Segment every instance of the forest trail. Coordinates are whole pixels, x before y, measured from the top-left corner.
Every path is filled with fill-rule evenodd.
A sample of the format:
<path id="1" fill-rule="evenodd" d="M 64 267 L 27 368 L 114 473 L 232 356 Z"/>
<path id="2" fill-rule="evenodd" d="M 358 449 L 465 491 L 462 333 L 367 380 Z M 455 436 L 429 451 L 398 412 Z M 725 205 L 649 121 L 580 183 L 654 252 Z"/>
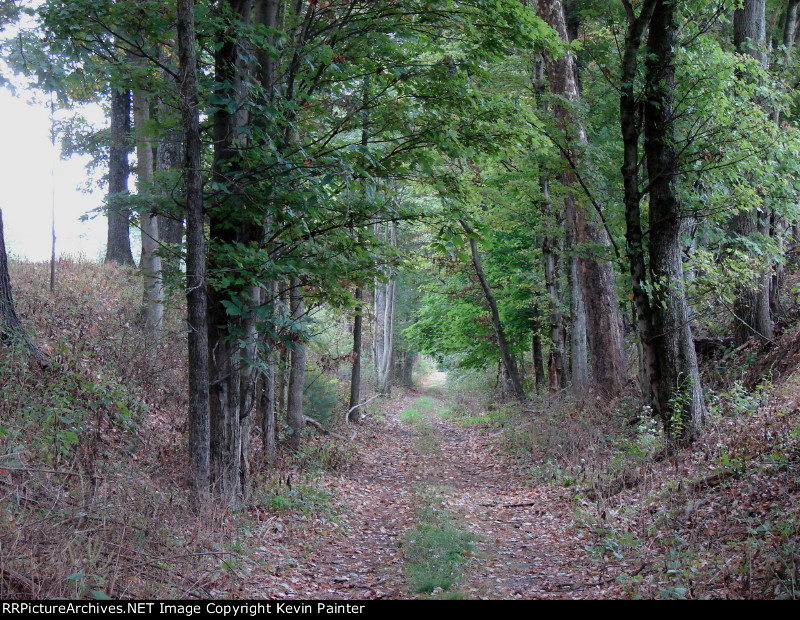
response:
<path id="1" fill-rule="evenodd" d="M 500 437 L 486 426 L 466 425 L 451 415 L 442 387 L 445 373 L 433 373 L 415 392 L 408 392 L 390 402 L 383 417 L 366 419 L 359 435 L 351 466 L 341 476 L 329 476 L 322 484 L 334 500 L 343 525 L 334 532 L 313 523 L 303 533 L 292 527 L 281 535 L 282 553 L 272 574 L 255 575 L 243 596 L 261 598 L 302 599 L 311 598 L 340 599 L 409 598 L 424 596 L 451 598 L 618 598 L 621 593 L 613 575 L 604 574 L 587 556 L 585 538 L 571 526 L 574 510 L 557 490 L 520 479 L 509 457 L 499 448 Z"/>

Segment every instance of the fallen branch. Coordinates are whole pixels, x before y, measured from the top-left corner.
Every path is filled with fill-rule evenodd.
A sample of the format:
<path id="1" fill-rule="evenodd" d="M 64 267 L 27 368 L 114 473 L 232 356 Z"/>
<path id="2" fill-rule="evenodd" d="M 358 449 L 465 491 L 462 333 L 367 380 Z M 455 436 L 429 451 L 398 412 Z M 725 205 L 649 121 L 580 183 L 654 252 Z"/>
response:
<path id="1" fill-rule="evenodd" d="M 382 393 L 377 393 L 370 398 L 363 402 L 355 405 L 349 408 L 345 416 L 345 421 L 348 425 L 350 422 L 350 416 L 352 412 L 361 407 L 366 405 L 373 400 L 383 395 Z"/>
<path id="2" fill-rule="evenodd" d="M 545 591 L 550 592 L 562 592 L 573 591 L 588 588 L 605 586 L 618 581 L 620 576 L 605 579 L 595 582 L 589 582 L 581 584 L 568 583 L 554 584 L 557 586 L 553 588 L 545 588 Z M 629 575 L 627 577 L 635 577 L 642 573 L 649 563 L 645 562 L 641 567 Z"/>
<path id="3" fill-rule="evenodd" d="M 487 507 L 510 508 L 529 507 L 534 506 L 539 502 L 522 502 L 524 503 L 504 504 L 490 503 L 478 504 L 481 506 Z"/>
<path id="4" fill-rule="evenodd" d="M 742 473 L 734 469 L 731 469 L 713 474 L 692 482 L 688 484 L 689 490 L 694 491 L 701 489 L 713 487 L 718 485 L 732 478 L 740 478 Z"/>
<path id="5" fill-rule="evenodd" d="M 304 415 L 304 423 L 314 427 L 323 434 L 345 441 L 348 441 L 345 437 L 337 433 L 331 431 L 325 428 L 321 423 L 314 419 Z"/>

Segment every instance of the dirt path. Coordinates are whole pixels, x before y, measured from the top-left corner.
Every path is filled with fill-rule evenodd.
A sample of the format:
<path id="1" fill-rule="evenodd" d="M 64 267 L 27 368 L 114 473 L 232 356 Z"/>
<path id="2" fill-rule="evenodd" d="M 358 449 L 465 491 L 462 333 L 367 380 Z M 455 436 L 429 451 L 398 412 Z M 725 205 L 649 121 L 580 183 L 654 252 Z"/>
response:
<path id="1" fill-rule="evenodd" d="M 296 530 L 284 533 L 273 573 L 255 577 L 248 596 L 267 598 L 321 598 L 344 599 L 405 598 L 427 595 L 453 595 L 470 598 L 593 598 L 622 596 L 613 576 L 605 574 L 587 557 L 586 542 L 572 526 L 573 510 L 555 489 L 522 481 L 488 429 L 463 425 L 450 416 L 441 388 L 443 376 L 432 375 L 419 391 L 406 394 L 392 402 L 390 413 L 381 419 L 367 420 L 358 437 L 351 466 L 343 475 L 324 479 L 323 485 L 339 505 L 343 526 L 332 531 L 311 522 L 302 535 Z M 444 516 L 446 530 L 470 536 L 472 549 L 456 557 L 461 566 L 450 586 L 419 594 L 409 567 L 414 560 L 410 532 L 428 531 L 421 522 L 421 502 L 435 502 L 435 513 Z"/>

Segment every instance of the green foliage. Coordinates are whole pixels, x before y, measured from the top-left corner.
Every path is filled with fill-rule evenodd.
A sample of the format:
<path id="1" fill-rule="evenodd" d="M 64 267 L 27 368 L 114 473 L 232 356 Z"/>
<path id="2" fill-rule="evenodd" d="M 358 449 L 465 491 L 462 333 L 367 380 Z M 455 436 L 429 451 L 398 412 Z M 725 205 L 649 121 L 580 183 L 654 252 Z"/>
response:
<path id="1" fill-rule="evenodd" d="M 304 413 L 324 424 L 329 423 L 338 403 L 337 399 L 339 384 L 338 380 L 323 373 L 315 373 L 307 371 L 304 376 L 305 383 L 303 395 L 303 403 Z"/>
<path id="2" fill-rule="evenodd" d="M 19 349 L 0 357 L 0 382 L 4 387 L 0 396 L 0 419 L 7 421 L 13 420 L 13 424 L 0 424 L 0 441 L 5 448 L 4 453 L 16 464 L 23 453 L 43 460 L 48 463 L 71 462 L 76 459 L 84 466 L 105 455 L 97 453 L 108 439 L 107 435 L 118 433 L 128 451 L 135 452 L 138 441 L 136 430 L 146 411 L 144 403 L 107 368 L 94 375 L 86 370 L 88 361 L 83 352 L 77 355 L 71 344 L 61 341 L 53 346 L 53 361 L 44 378 L 41 370 L 29 366 L 26 351 Z M 102 434 L 104 441 L 98 442 Z"/>
<path id="3" fill-rule="evenodd" d="M 275 513 L 295 513 L 305 516 L 315 516 L 330 517 L 334 516 L 333 504 L 331 495 L 313 484 L 301 482 L 297 485 L 283 485 L 280 480 L 274 480 L 269 483 L 258 484 L 254 501 Z"/>
<path id="4" fill-rule="evenodd" d="M 409 422 L 414 422 L 422 419 L 427 415 L 441 415 L 442 413 L 437 410 L 437 404 L 432 397 L 422 396 L 415 400 L 412 406 L 401 412 L 399 416 L 402 421 Z"/>

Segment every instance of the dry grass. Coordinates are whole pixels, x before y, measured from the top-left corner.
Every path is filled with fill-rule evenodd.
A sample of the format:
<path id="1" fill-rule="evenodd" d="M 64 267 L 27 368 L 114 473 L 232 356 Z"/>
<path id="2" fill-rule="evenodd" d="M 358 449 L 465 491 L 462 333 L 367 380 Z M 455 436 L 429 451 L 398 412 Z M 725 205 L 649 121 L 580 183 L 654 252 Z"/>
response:
<path id="1" fill-rule="evenodd" d="M 760 391 L 746 391 L 738 380 L 729 382 L 728 390 L 714 395 L 715 407 L 703 436 L 689 447 L 672 454 L 664 448 L 664 440 L 656 425 L 630 423 L 638 417 L 632 400 L 618 402 L 613 411 L 590 402 L 580 407 L 567 401 L 542 400 L 519 410 L 507 410 L 493 422 L 503 430 L 502 436 L 523 470 L 536 479 L 559 485 L 576 508 L 576 522 L 588 540 L 587 549 L 601 568 L 622 582 L 631 596 L 650 598 L 797 598 L 800 594 L 800 406 L 800 372 L 786 373 L 776 386 L 764 385 Z M 786 346 L 794 347 L 794 337 L 787 333 Z"/>
<path id="2" fill-rule="evenodd" d="M 224 515 L 197 517 L 185 503 L 183 443 L 184 375 L 185 367 L 180 304 L 168 310 L 166 338 L 153 347 L 143 332 L 137 311 L 142 282 L 134 271 L 120 268 L 61 260 L 58 264 L 58 282 L 53 295 L 48 290 L 49 268 L 44 264 L 13 264 L 11 276 L 17 308 L 25 326 L 54 361 L 47 371 L 32 366 L 19 351 L 0 350 L 0 561 L 0 598 L 94 597 L 137 598 L 209 596 L 221 556 L 230 555 L 218 543 L 215 525 Z"/>

